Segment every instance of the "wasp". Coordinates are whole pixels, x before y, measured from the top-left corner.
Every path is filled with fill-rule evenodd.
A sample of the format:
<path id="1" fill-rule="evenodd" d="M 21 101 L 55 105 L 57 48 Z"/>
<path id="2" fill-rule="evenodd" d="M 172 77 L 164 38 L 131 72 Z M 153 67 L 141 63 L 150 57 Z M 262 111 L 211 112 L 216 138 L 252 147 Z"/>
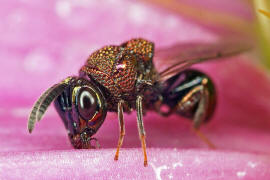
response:
<path id="1" fill-rule="evenodd" d="M 129 113 L 134 110 L 137 112 L 137 125 L 144 157 L 144 165 L 147 166 L 146 140 L 146 135 L 143 122 L 143 115 L 148 111 L 154 111 L 163 116 L 168 116 L 175 113 L 192 120 L 192 127 L 211 147 L 211 143 L 200 133 L 199 129 L 201 125 L 209 120 L 214 111 L 216 103 L 216 93 L 214 85 L 210 77 L 203 73 L 197 70 L 189 69 L 191 65 L 209 60 L 236 55 L 250 49 L 244 42 L 227 42 L 223 41 L 211 44 L 178 44 L 169 48 L 154 52 L 154 43 L 144 39 L 139 38 L 132 39 L 118 46 L 112 45 L 104 47 L 92 53 L 80 70 L 78 76 L 71 76 L 56 84 L 51 87 L 42 94 L 36 102 L 33 107 L 28 120 L 28 129 L 31 134 L 36 122 L 40 121 L 51 103 L 54 102 L 55 107 L 67 130 L 69 139 L 74 148 L 81 149 L 93 148 L 90 142 L 95 139 L 93 137 L 104 122 L 107 112 L 113 112 L 118 113 L 118 117 L 120 129 L 118 143 L 114 160 L 118 160 L 119 152 L 123 142 L 125 134 L 125 130 L 124 113 Z M 165 112 L 163 106 L 167 107 Z"/>

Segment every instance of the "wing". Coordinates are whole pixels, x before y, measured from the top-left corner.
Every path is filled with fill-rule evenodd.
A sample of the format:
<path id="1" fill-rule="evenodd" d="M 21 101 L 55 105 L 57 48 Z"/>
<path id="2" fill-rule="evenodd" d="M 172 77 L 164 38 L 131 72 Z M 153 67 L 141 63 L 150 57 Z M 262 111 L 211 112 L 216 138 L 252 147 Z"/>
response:
<path id="1" fill-rule="evenodd" d="M 181 44 L 177 44 L 169 48 L 163 49 L 158 50 L 155 54 L 154 59 L 154 63 L 159 73 L 159 81 L 164 81 L 169 78 L 186 68 L 187 68 L 194 64 L 210 60 L 219 59 L 226 57 L 234 56 L 249 50 L 252 48 L 251 43 L 241 40 L 224 40 L 214 43 L 195 43 Z"/>

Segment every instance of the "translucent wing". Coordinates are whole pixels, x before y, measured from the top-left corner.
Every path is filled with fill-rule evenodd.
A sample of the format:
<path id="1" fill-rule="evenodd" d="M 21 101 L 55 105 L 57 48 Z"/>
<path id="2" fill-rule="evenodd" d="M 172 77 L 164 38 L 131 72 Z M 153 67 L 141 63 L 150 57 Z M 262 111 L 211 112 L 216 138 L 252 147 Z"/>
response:
<path id="1" fill-rule="evenodd" d="M 184 69 L 189 67 L 194 64 L 210 60 L 219 59 L 224 57 L 228 57 L 240 54 L 241 53 L 247 51 L 251 49 L 251 43 L 248 43 L 242 40 L 225 40 L 214 43 L 195 43 L 181 44 L 177 44 L 169 48 L 157 50 L 154 57 L 154 63 L 160 75 L 159 80 L 163 81 L 171 77 Z"/>

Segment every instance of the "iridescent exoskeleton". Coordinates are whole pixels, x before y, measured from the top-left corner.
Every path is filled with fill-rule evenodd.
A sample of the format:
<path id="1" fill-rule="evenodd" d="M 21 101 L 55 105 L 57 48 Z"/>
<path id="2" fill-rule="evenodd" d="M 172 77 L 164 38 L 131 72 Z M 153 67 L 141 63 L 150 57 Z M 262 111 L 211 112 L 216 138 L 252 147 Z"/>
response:
<path id="1" fill-rule="evenodd" d="M 33 130 L 35 123 L 41 119 L 50 104 L 54 101 L 55 107 L 66 127 L 71 144 L 76 148 L 92 148 L 90 141 L 94 139 L 93 136 L 101 126 L 105 119 L 107 112 L 114 112 L 118 113 L 120 132 L 117 149 L 114 160 L 118 159 L 119 151 L 122 144 L 125 133 L 125 128 L 123 114 L 136 110 L 137 114 L 137 123 L 144 156 L 144 165 L 147 165 L 147 161 L 145 137 L 145 132 L 143 122 L 143 114 L 148 111 L 155 111 L 164 116 L 176 113 L 192 120 L 194 130 L 199 136 L 204 137 L 199 131 L 199 127 L 210 118 L 214 111 L 216 102 L 216 96 L 214 85 L 210 78 L 199 70 L 186 69 L 193 64 L 204 61 L 238 54 L 249 49 L 248 45 L 240 41 L 226 42 L 222 41 L 218 43 L 210 44 L 179 44 L 167 49 L 159 50 L 154 57 L 154 43 L 143 39 L 133 39 L 118 46 L 106 46 L 96 51 L 88 58 L 86 64 L 79 70 L 79 76 L 71 76 L 45 91 L 35 104 L 30 115 L 28 123 L 28 129 L 30 133 Z M 167 105 L 168 111 L 164 112 L 161 108 Z M 212 144 L 206 140 L 210 147 Z"/>

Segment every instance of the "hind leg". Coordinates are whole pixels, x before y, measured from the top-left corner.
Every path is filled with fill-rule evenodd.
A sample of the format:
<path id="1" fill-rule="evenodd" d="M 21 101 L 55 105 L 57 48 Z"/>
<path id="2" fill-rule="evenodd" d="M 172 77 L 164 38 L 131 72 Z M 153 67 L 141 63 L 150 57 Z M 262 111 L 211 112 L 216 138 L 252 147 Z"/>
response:
<path id="1" fill-rule="evenodd" d="M 207 110 L 209 107 L 209 91 L 202 85 L 200 86 L 195 88 L 185 97 L 187 97 L 187 101 L 193 97 L 191 96 L 197 92 L 201 93 L 198 101 L 198 105 L 195 111 L 194 116 L 192 120 L 193 125 L 192 126 L 192 130 L 201 140 L 207 144 L 209 148 L 214 149 L 216 148 L 212 142 L 199 130 L 200 127 L 206 118 L 207 114 Z M 186 103 L 184 102 L 180 103 L 182 104 L 182 105 Z"/>
<path id="2" fill-rule="evenodd" d="M 164 83 L 164 87 L 162 95 L 159 101 L 155 104 L 155 108 L 157 112 L 163 116 L 168 116 L 173 113 L 176 113 L 187 118 L 192 120 L 192 128 L 193 132 L 211 148 L 214 148 L 214 146 L 199 130 L 202 124 L 208 121 L 214 112 L 216 99 L 214 86 L 212 82 L 208 76 L 196 70 L 186 70 L 169 79 Z M 162 104 L 168 106 L 168 111 L 164 112 L 161 109 Z"/>
<path id="3" fill-rule="evenodd" d="M 194 112 L 194 114 L 192 120 L 192 130 L 201 140 L 207 144 L 209 148 L 214 149 L 215 149 L 215 146 L 199 129 L 204 121 L 206 120 L 209 106 L 209 92 L 206 86 L 202 83 L 201 85 L 195 87 L 188 93 L 184 96 L 182 100 L 178 103 L 177 108 L 172 108 L 184 114 L 189 111 L 193 108 L 195 108 L 193 112 Z M 207 81 L 206 78 L 205 81 Z"/>

